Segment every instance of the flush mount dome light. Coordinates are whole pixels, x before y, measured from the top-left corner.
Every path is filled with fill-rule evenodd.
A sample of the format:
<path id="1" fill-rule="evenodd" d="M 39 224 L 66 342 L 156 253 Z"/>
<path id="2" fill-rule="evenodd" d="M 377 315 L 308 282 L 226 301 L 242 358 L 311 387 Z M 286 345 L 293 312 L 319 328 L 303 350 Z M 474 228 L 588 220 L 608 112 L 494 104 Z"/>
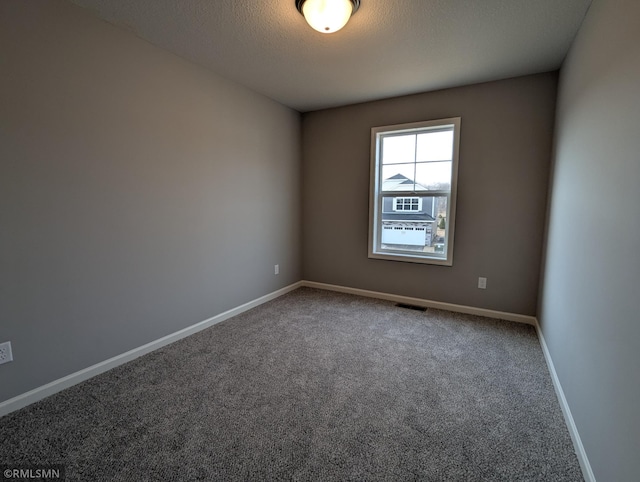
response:
<path id="1" fill-rule="evenodd" d="M 296 0 L 296 7 L 305 18 L 309 25 L 316 30 L 323 33 L 332 33 L 337 31 L 344 27 L 352 14 L 356 12 L 360 4 L 360 0 Z"/>

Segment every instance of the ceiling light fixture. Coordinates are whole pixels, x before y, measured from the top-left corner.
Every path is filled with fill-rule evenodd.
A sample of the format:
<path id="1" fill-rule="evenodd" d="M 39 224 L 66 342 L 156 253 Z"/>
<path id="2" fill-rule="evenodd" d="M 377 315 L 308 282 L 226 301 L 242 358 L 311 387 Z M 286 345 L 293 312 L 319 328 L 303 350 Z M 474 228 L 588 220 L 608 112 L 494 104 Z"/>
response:
<path id="1" fill-rule="evenodd" d="M 304 16 L 309 25 L 314 29 L 323 33 L 332 33 L 337 31 L 345 26 L 352 14 L 356 12 L 360 5 L 360 0 L 295 0 L 296 7 L 300 13 Z"/>

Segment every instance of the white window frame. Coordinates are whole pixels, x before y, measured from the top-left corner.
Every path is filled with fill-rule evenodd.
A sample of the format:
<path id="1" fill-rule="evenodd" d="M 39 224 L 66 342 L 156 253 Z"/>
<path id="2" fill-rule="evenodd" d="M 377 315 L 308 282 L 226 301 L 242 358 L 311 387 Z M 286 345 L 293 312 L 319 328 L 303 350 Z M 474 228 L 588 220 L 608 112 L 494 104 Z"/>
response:
<path id="1" fill-rule="evenodd" d="M 455 222 L 461 118 L 457 117 L 443 119 L 405 124 L 375 127 L 371 129 L 370 195 L 369 210 L 369 258 L 426 264 L 453 266 Z M 384 136 L 435 131 L 453 127 L 453 145 L 451 187 L 449 191 L 381 191 L 382 165 L 379 161 L 381 149 L 381 141 Z M 447 197 L 447 213 L 446 217 L 447 235 L 444 253 L 413 253 L 406 251 L 381 248 L 383 201 L 383 196 L 402 197 Z"/>
<path id="2" fill-rule="evenodd" d="M 399 196 L 393 199 L 393 212 L 403 212 L 401 213 L 409 212 L 409 213 L 422 211 L 422 198 L 413 196 Z M 418 201 L 416 210 L 410 209 L 404 209 L 405 204 L 407 204 L 406 200 L 409 200 L 409 206 L 412 207 L 412 199 L 417 199 Z M 402 200 L 401 203 L 403 207 L 402 209 L 397 209 L 397 204 L 399 200 Z"/>

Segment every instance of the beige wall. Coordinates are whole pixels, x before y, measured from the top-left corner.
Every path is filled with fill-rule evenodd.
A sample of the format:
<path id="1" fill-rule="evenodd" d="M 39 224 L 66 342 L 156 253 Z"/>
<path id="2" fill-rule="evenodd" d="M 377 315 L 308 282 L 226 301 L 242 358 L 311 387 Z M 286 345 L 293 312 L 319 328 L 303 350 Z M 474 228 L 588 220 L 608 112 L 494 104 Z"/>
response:
<path id="1" fill-rule="evenodd" d="M 640 480 L 640 316 L 639 311 L 640 281 L 640 4 L 637 0 L 595 0 L 562 68 L 558 102 L 555 158 L 551 194 L 547 250 L 540 316 L 541 327 L 596 479 L 609 482 Z"/>
<path id="2" fill-rule="evenodd" d="M 557 81 L 556 73 L 548 73 L 314 112 L 303 115 L 303 277 L 309 280 L 535 316 L 536 308 Z M 371 127 L 461 116 L 461 132 L 457 216 L 455 231 L 454 266 L 449 267 L 367 259 L 370 140 Z M 476 280 L 480 276 L 488 277 L 488 289 L 479 291 Z"/>
<path id="3" fill-rule="evenodd" d="M 90 12 L 60 0 L 0 1 L 0 341 L 12 341 L 15 362 L 0 366 L 0 401 L 139 346 L 300 280 L 300 114 L 218 77 L 94 17 Z M 280 263 L 280 276 L 274 276 L 275 263 Z"/>

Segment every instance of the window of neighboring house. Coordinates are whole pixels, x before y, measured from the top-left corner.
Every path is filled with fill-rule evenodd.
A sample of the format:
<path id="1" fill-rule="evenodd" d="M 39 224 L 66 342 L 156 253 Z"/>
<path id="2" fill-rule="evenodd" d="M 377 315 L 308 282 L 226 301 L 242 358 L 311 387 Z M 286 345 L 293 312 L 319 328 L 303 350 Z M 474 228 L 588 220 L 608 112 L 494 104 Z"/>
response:
<path id="1" fill-rule="evenodd" d="M 371 187 L 369 241 L 369 257 L 381 259 L 445 265 L 453 265 L 453 250 L 460 128 L 460 117 L 432 121 L 372 128 L 371 152 Z"/>
<path id="2" fill-rule="evenodd" d="M 420 211 L 422 208 L 422 199 L 417 197 L 410 198 L 395 198 L 394 203 L 394 211 Z"/>

